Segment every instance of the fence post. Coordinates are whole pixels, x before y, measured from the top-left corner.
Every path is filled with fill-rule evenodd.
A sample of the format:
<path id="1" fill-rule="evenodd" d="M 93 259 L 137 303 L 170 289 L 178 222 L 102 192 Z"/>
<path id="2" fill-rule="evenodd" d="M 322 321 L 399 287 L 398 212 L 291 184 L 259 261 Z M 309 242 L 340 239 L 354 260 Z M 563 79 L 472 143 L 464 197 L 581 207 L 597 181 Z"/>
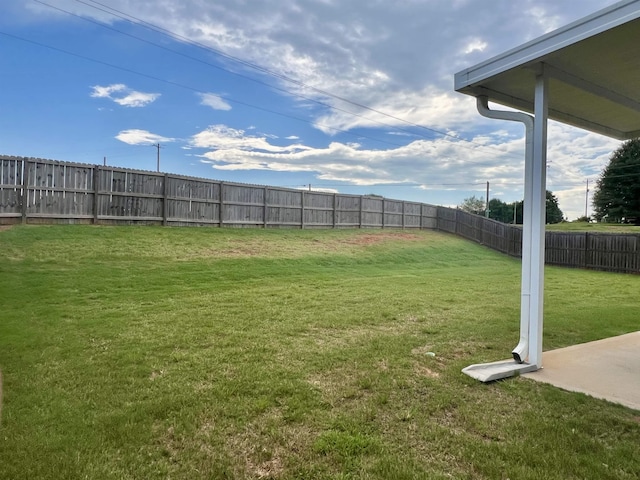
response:
<path id="1" fill-rule="evenodd" d="M 165 173 L 163 179 L 163 190 L 162 213 L 162 218 L 163 216 L 162 222 L 163 226 L 167 226 L 168 222 L 167 216 L 168 192 L 168 186 L 167 188 L 168 180 L 168 175 L 169 174 Z"/>
<path id="2" fill-rule="evenodd" d="M 303 190 L 301 190 L 301 229 L 304 229 L 304 222 L 305 204 L 305 191 Z"/>
<path id="3" fill-rule="evenodd" d="M 100 178 L 100 174 L 101 170 L 99 165 L 95 165 L 93 169 L 93 192 L 94 196 L 93 209 L 93 224 L 96 225 L 99 223 L 98 214 L 99 216 L 99 206 Z"/>
<path id="4" fill-rule="evenodd" d="M 264 195 L 263 219 L 263 228 L 267 229 L 268 223 L 267 219 L 268 217 L 268 196 L 269 190 L 267 186 L 266 188 L 265 186 L 263 195 Z"/>
<path id="5" fill-rule="evenodd" d="M 456 207 L 456 213 L 454 219 L 454 227 L 453 231 L 456 232 L 456 236 L 458 233 L 458 211 L 459 211 Z"/>
<path id="6" fill-rule="evenodd" d="M 640 234 L 638 234 L 636 238 L 635 247 L 635 255 L 636 259 L 635 266 L 635 272 L 640 273 L 640 250 L 639 246 L 640 242 Z"/>
<path id="7" fill-rule="evenodd" d="M 333 195 L 333 229 L 337 228 L 336 227 L 337 217 L 337 195 L 335 192 Z"/>
<path id="8" fill-rule="evenodd" d="M 584 269 L 588 268 L 589 262 L 588 263 L 589 245 L 589 232 L 585 232 L 585 236 L 584 255 Z"/>
<path id="9" fill-rule="evenodd" d="M 404 231 L 405 227 L 405 220 L 406 208 L 405 201 L 402 201 L 402 228 Z"/>
<path id="10" fill-rule="evenodd" d="M 383 198 L 382 201 L 382 229 L 386 228 L 385 227 L 385 212 L 386 208 L 385 201 L 386 203 L 386 198 Z"/>
<path id="11" fill-rule="evenodd" d="M 480 239 L 480 243 L 483 245 L 487 245 L 486 236 L 487 238 L 487 228 L 488 224 L 487 217 L 483 217 L 480 221 L 481 226 Z"/>
<path id="12" fill-rule="evenodd" d="M 224 187 L 224 182 L 220 182 L 219 195 L 219 227 L 223 227 L 224 221 L 224 191 L 223 193 Z"/>
<path id="13" fill-rule="evenodd" d="M 363 198 L 362 194 L 359 198 L 359 228 L 361 229 L 363 225 Z"/>
<path id="14" fill-rule="evenodd" d="M 509 229 L 510 236 L 508 250 L 509 248 L 509 253 L 511 256 L 515 256 L 515 250 L 516 252 L 515 243 L 516 231 L 515 233 L 516 226 L 510 226 Z"/>
<path id="15" fill-rule="evenodd" d="M 28 193 L 28 174 L 29 170 L 27 165 L 28 161 L 26 158 L 21 161 L 22 165 L 22 194 L 21 199 L 22 203 L 21 207 L 22 223 L 25 224 L 27 223 L 27 215 Z"/>

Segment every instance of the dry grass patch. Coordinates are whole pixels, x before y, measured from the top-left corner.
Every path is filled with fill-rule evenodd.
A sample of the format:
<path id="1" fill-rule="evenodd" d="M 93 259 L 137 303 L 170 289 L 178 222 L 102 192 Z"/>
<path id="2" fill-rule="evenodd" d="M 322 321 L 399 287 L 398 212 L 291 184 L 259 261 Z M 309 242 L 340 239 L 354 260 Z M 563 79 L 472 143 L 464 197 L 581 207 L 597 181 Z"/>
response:
<path id="1" fill-rule="evenodd" d="M 309 426 L 304 424 L 287 422 L 281 410 L 276 407 L 263 413 L 237 432 L 230 433 L 225 442 L 225 451 L 234 466 L 235 478 L 266 478 L 277 479 L 282 477 L 287 470 L 295 466 L 296 462 L 304 462 L 304 458 L 308 453 L 317 434 Z"/>
<path id="2" fill-rule="evenodd" d="M 312 255 L 343 254 L 353 254 L 364 248 L 392 242 L 423 242 L 427 240 L 424 234 L 382 231 L 344 235 L 344 233 L 339 231 L 330 233 L 329 238 L 326 238 L 326 232 L 318 233 L 306 232 L 302 235 L 296 235 L 291 237 L 288 242 L 274 241 L 268 230 L 264 235 L 244 238 L 240 241 L 233 237 L 219 242 L 216 246 L 199 251 L 185 252 L 185 259 L 201 258 L 259 258 L 276 257 L 293 259 L 306 257 Z"/>

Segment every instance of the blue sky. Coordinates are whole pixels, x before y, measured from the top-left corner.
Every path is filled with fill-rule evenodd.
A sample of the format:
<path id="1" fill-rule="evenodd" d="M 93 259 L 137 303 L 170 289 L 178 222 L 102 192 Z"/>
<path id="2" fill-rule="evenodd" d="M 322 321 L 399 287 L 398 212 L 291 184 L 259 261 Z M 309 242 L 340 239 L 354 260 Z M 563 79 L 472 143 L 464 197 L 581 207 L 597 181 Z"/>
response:
<path id="1" fill-rule="evenodd" d="M 452 91 L 454 73 L 612 4 L 615 0 L 399 0 L 392 2 L 362 0 L 244 0 L 219 2 L 194 0 L 3 0 L 0 10 L 0 153 L 99 164 L 106 158 L 109 165 L 146 170 L 156 170 L 156 143 L 160 143 L 161 171 L 229 181 L 326 190 L 356 194 L 370 194 L 443 205 L 455 205 L 471 195 L 484 196 L 487 180 L 493 196 L 508 202 L 522 198 L 524 133 L 520 125 L 485 119 L 476 112 L 474 99 Z M 552 122 L 549 129 L 548 186 L 559 198 L 561 207 L 570 220 L 584 214 L 586 180 L 594 181 L 619 142 Z"/>

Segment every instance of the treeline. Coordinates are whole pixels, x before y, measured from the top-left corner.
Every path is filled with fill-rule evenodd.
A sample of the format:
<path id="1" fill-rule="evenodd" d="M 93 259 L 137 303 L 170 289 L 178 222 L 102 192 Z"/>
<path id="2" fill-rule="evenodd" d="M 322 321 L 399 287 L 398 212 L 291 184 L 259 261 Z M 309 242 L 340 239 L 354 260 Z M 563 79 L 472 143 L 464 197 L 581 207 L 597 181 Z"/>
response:
<path id="1" fill-rule="evenodd" d="M 496 220 L 503 223 L 514 224 L 523 224 L 523 201 L 518 201 L 510 203 L 506 203 L 496 198 L 489 200 L 489 218 Z M 547 190 L 546 193 L 546 224 L 561 223 L 564 219 L 564 215 L 559 207 L 557 198 L 552 192 Z M 484 199 L 473 196 L 464 200 L 460 207 L 461 209 L 470 213 L 486 216 L 485 203 Z"/>

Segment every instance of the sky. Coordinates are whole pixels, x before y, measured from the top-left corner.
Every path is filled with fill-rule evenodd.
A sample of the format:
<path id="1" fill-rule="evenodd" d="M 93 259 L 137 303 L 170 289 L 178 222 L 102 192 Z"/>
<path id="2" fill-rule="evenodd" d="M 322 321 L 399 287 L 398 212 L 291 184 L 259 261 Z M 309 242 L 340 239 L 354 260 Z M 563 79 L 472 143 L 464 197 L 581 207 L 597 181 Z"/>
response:
<path id="1" fill-rule="evenodd" d="M 0 15 L 0 154 L 44 158 L 156 171 L 159 143 L 160 171 L 226 181 L 364 195 L 375 194 L 395 199 L 453 206 L 472 196 L 484 198 L 488 181 L 491 197 L 510 202 L 523 199 L 524 128 L 517 123 L 486 119 L 477 113 L 474 98 L 453 91 L 453 74 L 617 2 L 611 0 L 214 0 L 1 0 Z M 560 207 L 569 221 L 592 211 L 590 189 L 620 141 L 557 123 L 549 122 L 547 186 L 558 198 Z"/>

